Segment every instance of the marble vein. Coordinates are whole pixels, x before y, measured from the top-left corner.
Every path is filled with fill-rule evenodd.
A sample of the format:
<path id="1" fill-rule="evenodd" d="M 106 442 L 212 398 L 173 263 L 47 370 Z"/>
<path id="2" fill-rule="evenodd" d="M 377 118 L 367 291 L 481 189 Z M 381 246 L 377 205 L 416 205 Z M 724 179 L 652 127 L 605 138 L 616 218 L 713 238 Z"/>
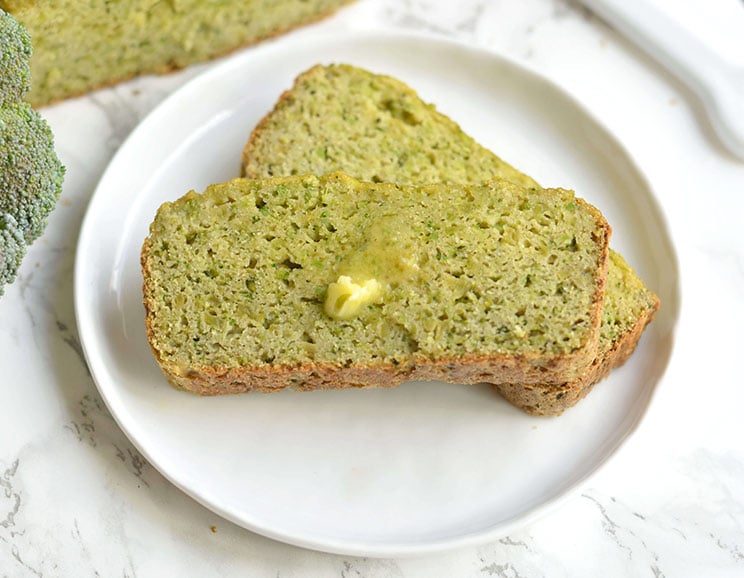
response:
<path id="1" fill-rule="evenodd" d="M 633 549 L 629 546 L 620 538 L 619 533 L 623 530 L 620 525 L 613 520 L 609 515 L 606 508 L 598 499 L 591 495 L 584 493 L 582 497 L 594 503 L 601 515 L 601 524 L 604 531 L 612 540 L 617 546 L 627 552 L 628 557 L 632 557 L 633 553 Z"/>
<path id="2" fill-rule="evenodd" d="M 73 519 L 73 527 L 71 534 L 77 543 L 83 558 L 88 564 L 92 566 L 92 561 L 90 552 L 88 548 L 88 541 L 82 536 L 77 518 Z M 98 577 L 102 575 L 93 567 L 93 576 Z"/>
<path id="3" fill-rule="evenodd" d="M 523 541 L 516 541 L 509 537 L 499 539 L 499 543 L 505 546 L 514 546 L 523 548 L 529 551 L 530 547 Z"/>
<path id="4" fill-rule="evenodd" d="M 109 126 L 109 132 L 106 141 L 107 148 L 113 152 L 118 149 L 126 137 L 137 124 L 141 118 L 141 114 L 131 105 L 129 100 L 124 98 L 116 91 L 105 91 L 100 93 L 95 93 L 90 96 L 90 101 L 103 115 Z"/>
<path id="5" fill-rule="evenodd" d="M 18 547 L 14 545 L 11 550 L 12 556 L 17 563 L 23 568 L 31 572 L 35 576 L 39 578 L 43 578 L 43 572 L 26 562 L 22 556 Z"/>
<path id="6" fill-rule="evenodd" d="M 353 559 L 341 559 L 340 578 L 402 578 L 403 574 L 398 566 L 394 561 L 362 557 Z"/>
<path id="7" fill-rule="evenodd" d="M 56 323 L 57 328 L 60 333 L 60 336 L 63 342 L 67 344 L 76 356 L 85 370 L 88 376 L 91 376 L 89 368 L 87 364 L 82 346 L 76 332 L 70 330 L 67 325 L 58 319 L 57 318 Z"/>
<path id="8" fill-rule="evenodd" d="M 515 567 L 510 563 L 508 563 L 501 565 L 494 562 L 481 568 L 481 572 L 490 576 L 496 576 L 499 578 L 525 578 L 525 576 L 519 573 Z"/>
<path id="9" fill-rule="evenodd" d="M 4 511 L 2 520 L 0 520 L 0 528 L 7 530 L 10 537 L 13 537 L 13 529 L 15 526 L 15 518 L 18 514 L 20 510 L 22 501 L 20 493 L 16 492 L 13 487 L 13 480 L 18 470 L 21 461 L 17 458 L 10 466 L 5 469 L 0 480 L 0 488 L 2 488 L 5 505 L 0 512 Z M 0 538 L 7 542 L 7 538 L 0 534 Z"/>
<path id="10" fill-rule="evenodd" d="M 402 0 L 398 2 L 387 2 L 386 7 L 387 17 L 401 27 L 426 31 L 441 34 L 450 34 L 454 32 L 467 36 L 473 35 L 484 13 L 487 9 L 487 3 L 476 0 L 464 0 L 456 4 L 447 5 L 435 2 L 414 2 L 410 0 Z"/>
<path id="11" fill-rule="evenodd" d="M 144 458 L 143 456 L 132 447 L 128 447 L 124 449 L 115 444 L 112 444 L 116 451 L 116 457 L 123 462 L 138 480 L 147 487 L 151 486 L 145 477 L 145 474 L 149 467 L 149 463 Z"/>
<path id="12" fill-rule="evenodd" d="M 85 442 L 92 447 L 98 446 L 94 416 L 108 413 L 103 405 L 102 401 L 97 394 L 90 393 L 84 395 L 78 404 L 78 411 L 81 419 L 76 420 L 72 420 L 64 427 L 75 434 L 79 442 Z"/>

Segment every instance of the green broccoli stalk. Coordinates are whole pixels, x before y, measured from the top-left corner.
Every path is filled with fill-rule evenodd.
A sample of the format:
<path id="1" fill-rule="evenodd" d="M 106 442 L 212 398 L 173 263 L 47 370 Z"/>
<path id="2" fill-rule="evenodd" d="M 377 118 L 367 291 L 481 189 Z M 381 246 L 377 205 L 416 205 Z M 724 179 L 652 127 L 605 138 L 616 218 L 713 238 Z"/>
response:
<path id="1" fill-rule="evenodd" d="M 45 121 L 28 103 L 21 101 L 29 88 L 29 60 L 31 49 L 28 34 L 11 16 L 0 10 L 0 296 L 4 285 L 14 280 L 27 246 L 40 236 L 44 230 L 49 213 L 54 209 L 62 187 L 64 169 L 55 153 L 53 134 Z"/>
<path id="2" fill-rule="evenodd" d="M 8 103 L 14 103 L 22 100 L 30 88 L 30 71 L 29 62 L 32 50 L 29 36 L 25 28 L 9 15 L 0 10 L 0 108 Z"/>

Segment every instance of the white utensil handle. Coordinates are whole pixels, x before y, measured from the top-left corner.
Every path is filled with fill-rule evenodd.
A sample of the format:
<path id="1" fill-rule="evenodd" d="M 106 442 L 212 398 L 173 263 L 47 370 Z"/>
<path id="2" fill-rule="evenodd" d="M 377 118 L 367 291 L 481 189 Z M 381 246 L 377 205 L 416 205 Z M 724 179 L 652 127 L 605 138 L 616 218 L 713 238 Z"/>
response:
<path id="1" fill-rule="evenodd" d="M 735 155 L 744 161 L 744 70 L 722 59 L 695 36 L 647 0 L 584 0 L 585 4 L 657 60 L 698 95 L 707 111 L 713 126 L 723 143 Z"/>

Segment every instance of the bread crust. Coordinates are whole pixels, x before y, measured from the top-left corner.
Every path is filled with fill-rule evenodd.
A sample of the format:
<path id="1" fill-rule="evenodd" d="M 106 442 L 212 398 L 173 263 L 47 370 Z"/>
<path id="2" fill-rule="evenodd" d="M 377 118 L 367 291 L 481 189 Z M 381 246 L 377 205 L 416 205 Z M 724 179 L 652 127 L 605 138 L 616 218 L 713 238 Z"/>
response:
<path id="1" fill-rule="evenodd" d="M 269 393 L 289 389 L 304 391 L 332 389 L 394 387 L 409 381 L 445 381 L 455 383 L 470 384 L 506 380 L 544 382 L 590 363 L 594 355 L 589 347 L 574 355 L 549 360 L 548 367 L 539 363 L 544 360 L 529 359 L 525 356 L 489 355 L 471 355 L 454 358 L 433 360 L 421 357 L 414 357 L 404 364 L 381 363 L 376 365 L 316 363 L 296 366 L 274 365 L 255 367 L 236 367 L 232 368 L 204 367 L 186 369 L 164 362 L 154 347 L 153 352 L 169 382 L 179 389 L 204 396 L 256 392 Z"/>

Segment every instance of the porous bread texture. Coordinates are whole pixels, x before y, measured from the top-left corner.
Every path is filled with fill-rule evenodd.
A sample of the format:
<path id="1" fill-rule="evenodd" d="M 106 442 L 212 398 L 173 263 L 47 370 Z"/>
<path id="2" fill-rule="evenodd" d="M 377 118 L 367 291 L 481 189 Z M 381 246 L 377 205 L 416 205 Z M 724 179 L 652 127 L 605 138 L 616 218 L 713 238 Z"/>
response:
<path id="1" fill-rule="evenodd" d="M 404 381 L 438 379 L 465 383 L 486 382 L 562 383 L 567 376 L 579 377 L 595 359 L 606 273 L 609 227 L 600 212 L 568 191 L 525 189 L 501 179 L 480 185 L 403 186 L 363 183 L 337 173 L 323 177 L 303 176 L 259 180 L 239 179 L 210 187 L 202 194 L 192 193 L 160 207 L 142 251 L 147 333 L 154 353 L 169 380 L 178 387 L 204 395 L 299 388 L 394 386 Z M 362 308 L 353 319 L 337 320 L 324 313 L 326 290 L 343 274 L 360 281 L 373 278 L 383 286 L 381 299 Z"/>
<path id="2" fill-rule="evenodd" d="M 0 7 L 10 13 L 29 30 L 34 46 L 34 53 L 31 61 L 32 87 L 29 99 L 36 106 L 87 92 L 93 89 L 145 74 L 166 72 L 215 57 L 325 17 L 353 0 L 225 0 L 218 2 L 202 0 L 185 0 L 162 2 L 150 0 L 91 0 L 87 2 L 64 0 L 45 2 L 30 0 L 0 0 Z"/>
<path id="3" fill-rule="evenodd" d="M 254 130 L 243 152 L 243 176 L 255 178 L 309 174 L 323 174 L 338 170 L 367 181 L 406 184 L 438 183 L 480 183 L 498 176 L 527 187 L 539 186 L 532 178 L 523 174 L 488 150 L 480 146 L 453 121 L 419 98 L 413 90 L 396 79 L 347 65 L 316 66 L 297 77 L 293 88 L 284 93 L 271 113 L 265 117 Z"/>
<path id="4" fill-rule="evenodd" d="M 496 390 L 514 405 L 533 415 L 548 416 L 560 415 L 566 409 L 576 404 L 590 392 L 595 384 L 605 378 L 613 368 L 621 366 L 632 354 L 644 329 L 652 320 L 659 306 L 659 299 L 642 282 L 620 254 L 610 250 L 605 302 L 602 313 L 598 354 L 588 370 L 577 380 L 556 386 L 547 386 L 495 384 Z M 615 297 L 611 299 L 607 297 L 611 291 Z"/>
<path id="5" fill-rule="evenodd" d="M 287 90 L 254 130 L 243 151 L 243 174 L 250 177 L 311 173 L 320 174 L 340 169 L 362 180 L 415 184 L 430 182 L 480 183 L 496 176 L 527 186 L 540 187 L 536 182 L 473 140 L 453 121 L 419 98 L 415 91 L 397 79 L 345 64 L 315 66 L 299 75 L 291 89 Z M 574 404 L 614 367 L 622 364 L 634 349 L 643 331 L 659 307 L 659 299 L 641 281 L 618 253 L 611 250 L 608 272 L 613 281 L 606 290 L 599 352 L 590 371 L 576 380 L 543 389 L 536 385 L 522 391 L 519 384 L 494 386 L 511 402 L 529 412 L 544 415 L 557 415 Z"/>

